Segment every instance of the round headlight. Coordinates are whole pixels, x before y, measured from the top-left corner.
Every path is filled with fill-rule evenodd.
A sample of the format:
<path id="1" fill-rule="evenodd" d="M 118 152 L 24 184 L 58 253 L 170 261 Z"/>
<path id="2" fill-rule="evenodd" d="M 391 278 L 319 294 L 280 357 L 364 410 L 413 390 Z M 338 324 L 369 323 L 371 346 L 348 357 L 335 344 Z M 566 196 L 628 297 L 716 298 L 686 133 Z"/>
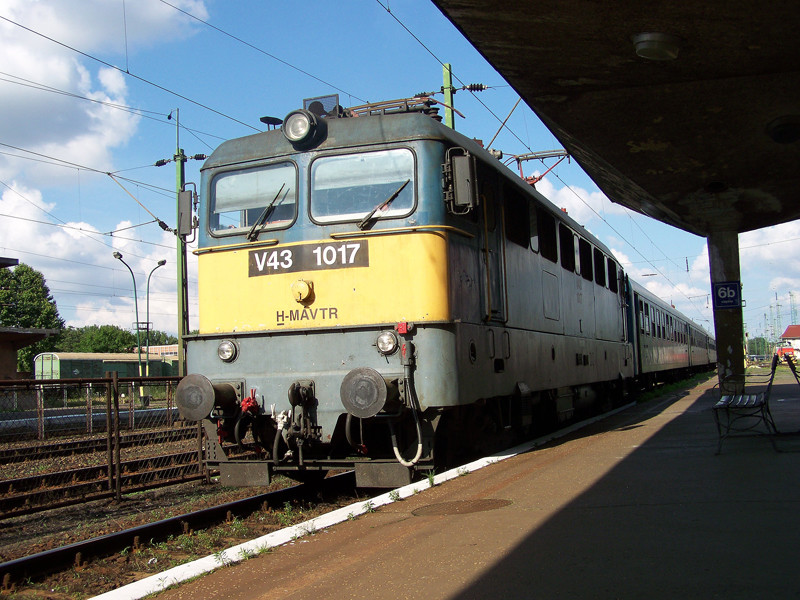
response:
<path id="1" fill-rule="evenodd" d="M 231 362 L 236 359 L 237 355 L 237 348 L 234 342 L 229 340 L 223 340 L 218 346 L 217 352 L 220 359 L 225 362 Z"/>
<path id="2" fill-rule="evenodd" d="M 376 344 L 378 351 L 383 355 L 388 355 L 393 353 L 397 350 L 398 344 L 397 338 L 393 332 L 389 331 L 384 331 L 377 336 Z"/>
<path id="3" fill-rule="evenodd" d="M 308 140 L 313 134 L 314 127 L 316 126 L 316 117 L 310 112 L 303 110 L 298 110 L 289 114 L 284 120 L 282 127 L 283 132 L 286 138 L 292 143 L 300 143 Z"/>

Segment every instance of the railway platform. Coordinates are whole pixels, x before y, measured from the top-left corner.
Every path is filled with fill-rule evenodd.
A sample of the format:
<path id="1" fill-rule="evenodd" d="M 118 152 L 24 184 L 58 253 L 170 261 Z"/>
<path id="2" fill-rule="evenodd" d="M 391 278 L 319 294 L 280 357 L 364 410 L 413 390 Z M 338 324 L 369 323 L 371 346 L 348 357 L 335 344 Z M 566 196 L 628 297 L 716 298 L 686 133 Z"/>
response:
<path id="1" fill-rule="evenodd" d="M 298 599 L 543 598 L 649 598 L 787 598 L 800 596 L 798 533 L 800 529 L 800 433 L 800 390 L 787 368 L 777 372 L 770 403 L 779 431 L 776 453 L 768 439 L 752 437 L 727 438 L 720 455 L 716 455 L 717 435 L 711 408 L 717 397 L 712 388 L 715 379 L 635 405 L 544 445 L 379 508 L 374 511 L 295 540 L 262 555 L 219 570 L 159 594 L 161 600 Z"/>

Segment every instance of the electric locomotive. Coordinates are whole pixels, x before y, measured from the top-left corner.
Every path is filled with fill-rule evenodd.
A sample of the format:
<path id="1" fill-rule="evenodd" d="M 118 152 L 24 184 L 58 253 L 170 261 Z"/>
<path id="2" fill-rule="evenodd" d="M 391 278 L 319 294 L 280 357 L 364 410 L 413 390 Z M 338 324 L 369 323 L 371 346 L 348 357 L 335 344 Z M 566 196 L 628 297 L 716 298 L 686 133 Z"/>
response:
<path id="1" fill-rule="evenodd" d="M 277 472 L 305 480 L 336 468 L 354 468 L 359 487 L 398 486 L 467 448 L 478 448 L 486 440 L 532 431 L 541 423 L 556 423 L 619 398 L 642 364 L 633 346 L 627 280 L 608 248 L 504 166 L 480 144 L 441 124 L 431 101 L 423 98 L 321 112 L 303 109 L 290 112 L 279 129 L 224 142 L 203 165 L 198 215 L 199 333 L 186 338 L 188 372 L 178 387 L 177 402 L 184 419 L 203 420 L 207 433 L 207 460 L 228 484 L 265 484 Z M 237 447 L 256 451 L 236 454 Z"/>

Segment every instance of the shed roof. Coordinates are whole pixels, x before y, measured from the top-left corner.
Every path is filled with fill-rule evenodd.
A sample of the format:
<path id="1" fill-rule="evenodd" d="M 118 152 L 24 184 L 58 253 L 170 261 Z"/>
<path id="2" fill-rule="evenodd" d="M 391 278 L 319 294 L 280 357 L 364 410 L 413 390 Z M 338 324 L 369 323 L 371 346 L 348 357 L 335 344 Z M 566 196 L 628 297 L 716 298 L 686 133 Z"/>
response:
<path id="1" fill-rule="evenodd" d="M 800 325 L 789 325 L 785 331 L 781 336 L 781 339 L 800 339 Z"/>

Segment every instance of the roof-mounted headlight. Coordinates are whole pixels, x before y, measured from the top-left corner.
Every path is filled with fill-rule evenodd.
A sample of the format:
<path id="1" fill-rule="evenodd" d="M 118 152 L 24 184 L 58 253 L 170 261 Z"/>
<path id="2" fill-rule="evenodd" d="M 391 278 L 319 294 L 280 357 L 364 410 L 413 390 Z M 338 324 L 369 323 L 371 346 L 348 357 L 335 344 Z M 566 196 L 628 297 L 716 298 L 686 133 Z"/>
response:
<path id="1" fill-rule="evenodd" d="M 285 118 L 281 127 L 283 133 L 286 138 L 293 146 L 300 147 L 307 147 L 321 140 L 325 130 L 324 121 L 320 119 L 310 111 L 302 109 L 298 109 L 288 114 Z"/>

